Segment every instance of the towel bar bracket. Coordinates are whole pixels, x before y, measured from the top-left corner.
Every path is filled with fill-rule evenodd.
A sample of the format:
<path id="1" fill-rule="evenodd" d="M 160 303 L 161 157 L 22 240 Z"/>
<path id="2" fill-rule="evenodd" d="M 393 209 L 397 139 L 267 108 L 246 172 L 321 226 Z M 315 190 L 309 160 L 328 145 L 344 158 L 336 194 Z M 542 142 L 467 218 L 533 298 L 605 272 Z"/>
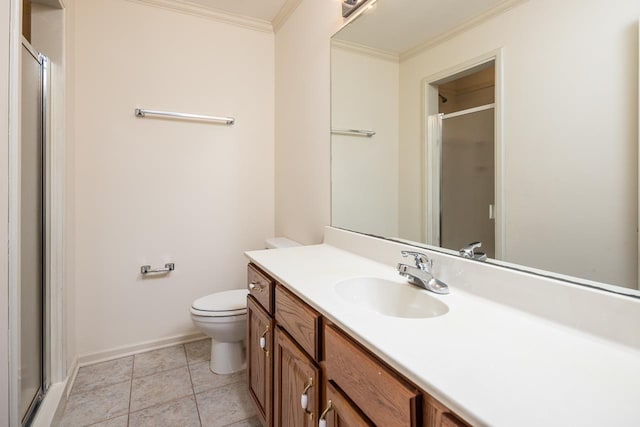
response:
<path id="1" fill-rule="evenodd" d="M 173 263 L 168 263 L 162 268 L 156 269 L 152 269 L 150 265 L 145 265 L 141 266 L 140 270 L 143 275 L 149 274 L 168 273 L 175 270 L 175 264 Z"/>

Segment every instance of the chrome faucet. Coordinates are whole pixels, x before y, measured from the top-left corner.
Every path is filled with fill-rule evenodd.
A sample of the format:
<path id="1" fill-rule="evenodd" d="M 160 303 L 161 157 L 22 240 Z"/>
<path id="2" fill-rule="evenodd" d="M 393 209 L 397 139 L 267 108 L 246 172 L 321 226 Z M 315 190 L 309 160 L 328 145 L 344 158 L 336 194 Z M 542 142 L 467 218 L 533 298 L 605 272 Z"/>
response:
<path id="1" fill-rule="evenodd" d="M 487 261 L 487 255 L 482 252 L 477 252 L 474 250 L 482 246 L 482 242 L 474 242 L 459 250 L 460 256 L 464 258 L 477 260 L 480 261 Z"/>
<path id="2" fill-rule="evenodd" d="M 415 267 L 400 263 L 397 264 L 397 269 L 400 275 L 407 278 L 409 282 L 414 285 L 419 286 L 425 289 L 438 294 L 449 294 L 449 288 L 446 284 L 435 278 L 432 272 L 433 261 L 426 254 L 410 251 L 400 251 L 403 257 L 413 256 L 415 261 Z"/>

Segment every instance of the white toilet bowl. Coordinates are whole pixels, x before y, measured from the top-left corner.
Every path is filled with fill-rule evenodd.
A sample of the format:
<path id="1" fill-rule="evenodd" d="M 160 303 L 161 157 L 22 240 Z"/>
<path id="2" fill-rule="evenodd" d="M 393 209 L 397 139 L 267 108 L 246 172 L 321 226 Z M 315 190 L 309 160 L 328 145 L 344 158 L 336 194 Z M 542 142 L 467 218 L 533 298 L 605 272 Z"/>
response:
<path id="1" fill-rule="evenodd" d="M 190 309 L 192 321 L 203 332 L 212 339 L 210 370 L 219 374 L 230 374 L 246 368 L 245 342 L 246 330 L 246 297 L 249 290 L 243 289 L 212 293 L 194 301 Z"/>

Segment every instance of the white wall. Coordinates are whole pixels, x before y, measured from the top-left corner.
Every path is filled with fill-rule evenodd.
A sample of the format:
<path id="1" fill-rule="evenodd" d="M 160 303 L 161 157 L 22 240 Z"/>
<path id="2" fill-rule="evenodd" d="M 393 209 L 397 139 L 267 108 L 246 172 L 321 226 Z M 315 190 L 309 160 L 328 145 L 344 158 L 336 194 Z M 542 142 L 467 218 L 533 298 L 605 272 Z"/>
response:
<path id="1" fill-rule="evenodd" d="M 377 132 L 373 137 L 333 134 L 331 138 L 331 221 L 334 226 L 382 236 L 398 236 L 398 204 L 399 64 L 397 60 L 379 57 L 367 52 L 341 48 L 334 45 L 331 50 L 331 88 L 332 92 L 331 119 L 332 127 L 338 129 L 369 129 Z"/>
<path id="2" fill-rule="evenodd" d="M 8 175 L 9 117 L 9 57 L 10 35 L 9 31 L 10 25 L 10 2 L 5 1 L 0 3 L 0 28 L 4 29 L 0 33 L 0 176 L 0 424 L 8 425 L 9 414 L 9 307 L 8 264 Z"/>
<path id="3" fill-rule="evenodd" d="M 305 0 L 295 11 L 277 32 L 275 38 L 276 66 L 276 180 L 275 209 L 277 234 L 286 236 L 305 244 L 322 242 L 323 226 L 330 224 L 330 37 L 341 25 L 341 3 L 337 0 Z"/>
<path id="4" fill-rule="evenodd" d="M 624 286 L 634 286 L 637 280 L 637 131 L 638 55 L 637 37 L 640 3 L 635 0 L 620 0 L 614 6 L 602 0 L 532 0 L 403 62 L 401 66 L 401 165 L 401 186 L 420 179 L 421 139 L 421 80 L 498 48 L 504 48 L 504 178 L 506 229 L 506 261 Z M 418 227 L 420 207 L 408 208 L 406 204 L 416 199 L 406 198 L 404 213 L 415 214 L 401 216 L 401 223 L 409 228 Z"/>
<path id="5" fill-rule="evenodd" d="M 242 251 L 263 247 L 264 238 L 274 235 L 274 35 L 123 0 L 87 0 L 76 3 L 75 102 L 76 314 L 78 353 L 84 355 L 194 331 L 188 310 L 193 299 L 216 291 L 244 287 L 246 261 Z M 229 126 L 173 120 L 134 117 L 134 107 L 204 114 L 236 116 L 236 125 Z M 166 277 L 142 279 L 140 265 L 162 266 L 173 261 L 177 269 Z"/>

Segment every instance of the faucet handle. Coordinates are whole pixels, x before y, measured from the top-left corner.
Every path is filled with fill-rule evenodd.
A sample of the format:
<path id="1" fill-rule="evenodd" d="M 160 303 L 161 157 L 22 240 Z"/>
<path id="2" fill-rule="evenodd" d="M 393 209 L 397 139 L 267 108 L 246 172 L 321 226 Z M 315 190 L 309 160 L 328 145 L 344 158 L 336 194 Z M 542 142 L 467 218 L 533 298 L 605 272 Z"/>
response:
<path id="1" fill-rule="evenodd" d="M 433 260 L 431 260 L 427 255 L 418 252 L 410 251 L 401 251 L 401 255 L 404 257 L 413 256 L 415 261 L 415 265 L 422 270 L 431 268 L 433 264 Z"/>
<path id="2" fill-rule="evenodd" d="M 482 247 L 482 242 L 473 242 L 464 247 L 459 250 L 459 254 L 464 258 L 475 259 L 483 261 L 487 258 L 485 254 L 481 252 L 475 253 L 475 249 Z"/>

